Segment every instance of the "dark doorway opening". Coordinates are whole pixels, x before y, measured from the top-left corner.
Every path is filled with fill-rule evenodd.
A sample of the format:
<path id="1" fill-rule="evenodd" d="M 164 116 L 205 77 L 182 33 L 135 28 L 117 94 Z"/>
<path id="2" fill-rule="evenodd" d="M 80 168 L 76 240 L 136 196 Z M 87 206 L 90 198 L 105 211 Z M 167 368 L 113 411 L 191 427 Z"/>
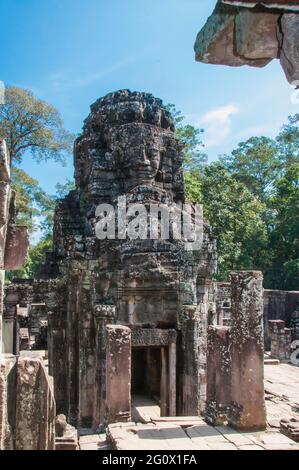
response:
<path id="1" fill-rule="evenodd" d="M 143 395 L 151 398 L 158 402 L 160 401 L 161 377 L 161 348 L 132 348 L 132 368 L 131 391 L 132 395 Z"/>

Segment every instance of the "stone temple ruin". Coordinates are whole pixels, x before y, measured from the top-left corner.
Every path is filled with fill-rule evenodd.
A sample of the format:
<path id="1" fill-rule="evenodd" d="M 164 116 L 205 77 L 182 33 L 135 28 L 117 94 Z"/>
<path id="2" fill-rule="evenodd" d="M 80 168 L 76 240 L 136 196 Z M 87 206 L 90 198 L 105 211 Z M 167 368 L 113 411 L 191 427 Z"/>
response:
<path id="1" fill-rule="evenodd" d="M 16 389 L 9 379 L 6 365 L 4 385 L 0 390 L 0 448 L 47 449 L 78 449 L 77 429 L 107 430 L 107 438 L 114 448 L 122 449 L 125 441 L 123 437 L 118 441 L 120 429 L 131 432 L 137 417 L 133 412 L 142 397 L 157 405 L 159 415 L 154 424 L 151 417 L 144 431 L 165 433 L 168 421 L 181 438 L 187 438 L 191 449 L 199 447 L 197 441 L 203 431 L 216 434 L 214 426 L 230 425 L 229 433 L 263 431 L 267 428 L 264 386 L 264 338 L 263 315 L 266 307 L 269 319 L 278 319 L 269 306 L 276 294 L 281 301 L 276 311 L 289 311 L 299 293 L 264 293 L 262 273 L 256 271 L 231 273 L 231 283 L 216 283 L 214 279 L 217 267 L 216 240 L 208 223 L 203 221 L 202 245 L 187 251 L 185 240 L 178 240 L 171 229 L 169 239 L 130 239 L 120 236 L 101 240 L 96 233 L 99 203 L 116 207 L 120 197 L 126 197 L 127 209 L 136 210 L 136 204 L 157 205 L 185 204 L 182 146 L 176 137 L 173 119 L 160 100 L 149 94 L 122 90 L 103 97 L 91 106 L 91 112 L 84 124 L 82 135 L 75 141 L 74 154 L 76 189 L 57 203 L 54 222 L 53 251 L 49 253 L 38 280 L 18 280 L 7 286 L 4 310 L 4 355 L 10 364 L 18 363 Z M 227 449 L 235 446 L 223 433 L 215 440 Z M 48 349 L 48 372 L 38 353 L 30 350 Z M 251 434 L 248 439 L 250 449 L 257 445 Z M 34 413 L 29 411 L 37 400 L 41 404 Z M 275 332 L 270 326 L 273 343 L 277 350 Z M 23 430 L 29 427 L 33 430 L 27 439 Z M 257 447 L 268 448 L 261 437 Z M 29 369 L 35 378 L 26 383 Z M 289 448 L 295 448 L 295 443 L 286 437 Z M 289 435 L 289 421 L 283 425 Z M 202 448 L 212 448 L 205 441 Z M 196 208 L 190 205 L 193 216 Z"/>
<path id="2" fill-rule="evenodd" d="M 75 142 L 75 166 L 76 190 L 58 204 L 55 216 L 53 270 L 60 278 L 49 319 L 50 372 L 55 377 L 57 406 L 71 421 L 87 426 L 96 426 L 100 423 L 127 420 L 130 415 L 131 394 L 149 394 L 158 398 L 161 404 L 161 414 L 167 416 L 199 414 L 205 400 L 204 355 L 204 344 L 209 316 L 213 311 L 213 277 L 216 267 L 216 245 L 208 225 L 205 226 L 203 247 L 200 251 L 186 251 L 181 241 L 173 240 L 98 240 L 95 235 L 95 209 L 100 202 L 116 205 L 118 196 L 127 195 L 128 207 L 137 204 L 184 202 L 181 145 L 175 137 L 173 120 L 161 101 L 146 93 L 132 93 L 126 90 L 111 94 L 99 100 L 92 106 L 90 115 L 85 122 L 82 136 Z M 118 376 L 110 372 L 118 367 L 124 372 Z M 120 410 L 115 404 L 122 399 Z"/>

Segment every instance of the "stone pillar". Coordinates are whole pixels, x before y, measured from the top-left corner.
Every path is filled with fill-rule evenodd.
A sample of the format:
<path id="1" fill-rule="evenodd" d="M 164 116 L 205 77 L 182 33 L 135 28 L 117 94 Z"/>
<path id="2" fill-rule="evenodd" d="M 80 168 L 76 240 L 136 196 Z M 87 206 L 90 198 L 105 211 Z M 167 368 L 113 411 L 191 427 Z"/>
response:
<path id="1" fill-rule="evenodd" d="M 131 332 L 130 328 L 118 325 L 107 325 L 106 330 L 107 337 L 106 356 L 106 423 L 123 422 L 128 422 L 131 418 Z"/>
<path id="2" fill-rule="evenodd" d="M 66 310 L 67 288 L 63 283 L 56 284 L 54 282 L 48 286 L 51 291 L 47 296 L 48 330 L 48 343 L 49 373 L 54 379 L 54 388 L 57 412 L 67 414 L 68 408 L 67 384 L 68 370 L 68 363 L 69 359 L 68 355 L 67 332 L 67 314 Z"/>
<path id="3" fill-rule="evenodd" d="M 169 416 L 176 416 L 176 344 L 175 342 L 171 342 L 169 346 L 168 353 L 169 351 Z"/>
<path id="4" fill-rule="evenodd" d="M 3 353 L 8 354 L 16 354 L 16 331 L 16 307 L 8 307 L 3 318 L 3 339 L 2 337 L 3 343 Z"/>
<path id="5" fill-rule="evenodd" d="M 169 374 L 169 364 L 167 360 L 167 350 L 164 346 L 161 349 L 161 373 L 160 396 L 160 413 L 163 418 L 164 415 L 164 417 L 169 415 L 169 399 L 168 401 L 169 395 L 169 382 L 168 378 Z"/>
<path id="6" fill-rule="evenodd" d="M 290 361 L 290 359 L 292 352 L 292 346 L 291 348 L 292 342 L 292 329 L 288 328 L 285 328 L 285 359 L 286 361 Z"/>
<path id="7" fill-rule="evenodd" d="M 285 326 L 285 322 L 282 320 L 270 320 L 269 325 L 271 345 L 271 357 L 284 361 L 286 358 L 286 343 Z"/>
<path id="8" fill-rule="evenodd" d="M 231 406 L 230 425 L 236 429 L 245 430 L 260 430 L 266 428 L 266 417 L 264 391 L 264 351 L 263 328 L 263 276 L 261 272 L 252 271 L 250 272 L 237 272 L 231 273 L 232 293 L 231 342 Z"/>
<path id="9" fill-rule="evenodd" d="M 207 421 L 213 425 L 222 425 L 227 423 L 229 415 L 231 398 L 231 368 L 230 345 L 230 327 L 213 326 L 208 328 L 207 371 L 207 392 L 206 415 Z"/>
<path id="10" fill-rule="evenodd" d="M 203 303 L 198 305 L 183 306 L 180 318 L 181 342 L 179 351 L 181 358 L 179 372 L 180 397 L 178 414 L 182 416 L 198 416 L 204 410 L 206 395 L 206 368 L 207 316 L 207 305 Z"/>
<path id="11" fill-rule="evenodd" d="M 5 356 L 0 357 L 0 450 L 13 450 L 13 437 L 15 425 L 15 411 L 16 389 L 16 370 L 15 366 L 16 362 L 16 357 L 14 356 L 5 355 Z"/>
<path id="12" fill-rule="evenodd" d="M 18 359 L 17 368 L 16 410 L 15 447 L 16 450 L 55 450 L 55 422 L 56 410 L 53 392 L 53 388 L 42 361 L 38 358 L 31 355 L 26 356 L 22 356 Z"/>
<path id="13" fill-rule="evenodd" d="M 107 342 L 106 344 L 107 337 L 106 330 L 106 326 L 113 323 L 115 316 L 115 306 L 97 305 L 94 311 L 95 329 L 96 333 L 95 344 L 96 354 L 95 352 L 96 366 L 96 371 L 94 393 L 94 405 L 92 426 L 95 430 L 99 425 L 104 423 L 105 419 L 106 382 L 106 350 Z"/>

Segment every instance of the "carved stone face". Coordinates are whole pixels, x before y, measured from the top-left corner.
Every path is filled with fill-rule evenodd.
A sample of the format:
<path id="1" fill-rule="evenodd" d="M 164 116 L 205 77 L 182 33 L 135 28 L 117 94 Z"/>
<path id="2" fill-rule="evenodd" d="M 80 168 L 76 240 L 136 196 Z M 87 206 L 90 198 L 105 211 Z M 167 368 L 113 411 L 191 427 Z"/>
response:
<path id="1" fill-rule="evenodd" d="M 157 129 L 151 126 L 133 124 L 120 127 L 112 140 L 113 152 L 115 157 L 127 184 L 135 185 L 145 183 L 151 183 L 157 179 L 158 173 L 162 171 L 162 156 L 164 148 L 163 141 L 163 136 L 160 129 Z"/>

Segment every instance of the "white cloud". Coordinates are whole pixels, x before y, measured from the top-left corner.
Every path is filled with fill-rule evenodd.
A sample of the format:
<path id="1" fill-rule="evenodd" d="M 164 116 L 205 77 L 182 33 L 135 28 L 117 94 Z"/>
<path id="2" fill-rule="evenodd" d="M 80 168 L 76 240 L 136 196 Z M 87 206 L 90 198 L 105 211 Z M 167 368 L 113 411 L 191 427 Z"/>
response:
<path id="1" fill-rule="evenodd" d="M 207 112 L 199 121 L 199 125 L 205 129 L 204 140 L 206 147 L 214 147 L 219 145 L 225 142 L 231 131 L 232 116 L 240 111 L 238 107 L 232 104 L 227 105 L 213 109 Z"/>

